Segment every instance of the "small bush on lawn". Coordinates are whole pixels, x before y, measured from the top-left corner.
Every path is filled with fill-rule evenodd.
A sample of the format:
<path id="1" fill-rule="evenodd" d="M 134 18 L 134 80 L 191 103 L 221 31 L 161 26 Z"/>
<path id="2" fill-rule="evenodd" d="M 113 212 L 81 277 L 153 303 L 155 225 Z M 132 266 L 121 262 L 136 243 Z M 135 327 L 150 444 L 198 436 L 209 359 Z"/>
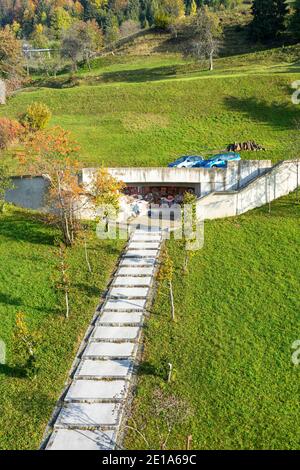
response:
<path id="1" fill-rule="evenodd" d="M 36 102 L 30 105 L 29 105 L 25 113 L 21 117 L 20 121 L 25 127 L 31 131 L 37 131 L 45 128 L 49 122 L 51 118 L 52 114 L 48 106 L 40 102 Z"/>
<path id="2" fill-rule="evenodd" d="M 5 149 L 15 142 L 17 142 L 21 136 L 24 130 L 23 126 L 17 121 L 15 121 L 4 117 L 0 118 L 0 149 Z"/>

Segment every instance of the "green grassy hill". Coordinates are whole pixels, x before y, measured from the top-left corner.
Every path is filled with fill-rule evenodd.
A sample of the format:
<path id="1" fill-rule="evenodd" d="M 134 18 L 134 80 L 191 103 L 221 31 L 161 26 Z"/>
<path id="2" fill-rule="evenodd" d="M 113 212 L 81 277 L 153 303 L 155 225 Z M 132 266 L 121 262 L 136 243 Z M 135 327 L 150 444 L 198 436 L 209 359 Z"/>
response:
<path id="1" fill-rule="evenodd" d="M 78 81 L 80 86 L 64 88 L 68 82 L 67 76 L 60 77 L 53 83 L 44 83 L 16 95 L 0 111 L 2 115 L 17 116 L 33 101 L 43 101 L 49 105 L 53 113 L 52 124 L 69 128 L 81 145 L 81 158 L 83 165 L 140 166 L 150 166 L 165 165 L 181 154 L 206 154 L 223 149 L 232 141 L 255 140 L 268 150 L 262 153 L 243 153 L 243 159 L 270 158 L 275 161 L 296 156 L 295 141 L 298 134 L 295 123 L 300 116 L 299 108 L 291 103 L 291 83 L 297 79 L 300 65 L 297 61 L 300 47 L 295 46 L 218 59 L 213 74 L 203 70 L 203 66 L 190 61 L 185 62 L 181 56 L 127 57 L 97 59 L 91 72 L 81 71 Z"/>

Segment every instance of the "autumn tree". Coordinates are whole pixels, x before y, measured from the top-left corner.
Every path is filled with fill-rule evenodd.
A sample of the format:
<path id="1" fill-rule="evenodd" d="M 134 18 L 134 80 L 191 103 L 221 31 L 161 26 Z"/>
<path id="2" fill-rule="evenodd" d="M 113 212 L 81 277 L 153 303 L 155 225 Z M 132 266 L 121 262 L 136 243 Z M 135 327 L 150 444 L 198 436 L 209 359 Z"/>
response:
<path id="1" fill-rule="evenodd" d="M 184 4 L 183 0 L 162 0 L 158 5 L 157 10 L 155 14 L 155 25 L 164 28 L 170 28 L 170 26 L 175 25 L 179 18 L 184 17 Z"/>
<path id="2" fill-rule="evenodd" d="M 71 59 L 74 71 L 77 71 L 77 66 L 78 62 L 84 60 L 90 70 L 90 60 L 93 55 L 101 50 L 103 46 L 103 34 L 95 20 L 86 22 L 82 21 L 75 22 L 70 29 L 66 32 L 62 42 L 61 51 L 61 57 Z"/>
<path id="3" fill-rule="evenodd" d="M 190 52 L 197 60 L 208 59 L 209 61 L 209 70 L 213 71 L 213 57 L 217 54 L 220 44 L 220 40 L 222 36 L 222 28 L 218 16 L 212 12 L 207 7 L 203 7 L 199 9 L 194 21 L 194 29 L 196 37 L 192 45 Z"/>
<path id="4" fill-rule="evenodd" d="M 3 28 L 5 29 L 0 29 L 0 78 L 4 79 L 7 84 L 7 90 L 10 92 L 14 90 L 20 86 L 24 78 L 24 72 L 22 60 L 22 55 L 21 42 L 17 39 L 12 31 L 8 28 Z"/>
<path id="5" fill-rule="evenodd" d="M 54 217 L 57 219 L 58 225 L 61 230 L 64 243 L 68 246 L 73 245 L 79 229 L 79 213 L 85 203 L 83 200 L 84 191 L 78 180 L 78 166 L 77 157 L 79 148 L 75 142 L 73 142 L 68 132 L 59 127 L 38 131 L 33 134 L 29 134 L 25 143 L 25 147 L 23 151 L 18 153 L 21 162 L 27 165 L 33 174 L 45 175 L 49 183 L 48 202 Z"/>

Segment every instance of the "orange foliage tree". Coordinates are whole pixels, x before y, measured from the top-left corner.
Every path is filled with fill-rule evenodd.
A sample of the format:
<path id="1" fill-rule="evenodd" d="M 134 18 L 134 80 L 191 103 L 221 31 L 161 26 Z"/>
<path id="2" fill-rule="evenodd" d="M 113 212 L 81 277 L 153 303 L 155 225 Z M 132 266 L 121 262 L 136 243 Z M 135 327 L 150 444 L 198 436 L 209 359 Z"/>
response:
<path id="1" fill-rule="evenodd" d="M 68 132 L 59 127 L 56 127 L 51 129 L 43 130 L 27 136 L 24 149 L 19 155 L 21 163 L 25 163 L 29 166 L 31 173 L 45 176 L 49 182 L 48 201 L 49 206 L 54 216 L 58 221 L 58 225 L 62 232 L 64 242 L 67 246 L 71 246 L 75 240 L 79 227 L 78 214 L 84 203 L 83 199 L 84 191 L 78 180 L 78 164 L 77 157 L 79 149 L 78 145 L 72 140 Z"/>
<path id="2" fill-rule="evenodd" d="M 21 163 L 26 163 L 32 174 L 45 175 L 49 182 L 48 200 L 49 208 L 58 222 L 58 226 L 61 230 L 64 243 L 68 246 L 72 246 L 81 228 L 80 215 L 84 209 L 90 207 L 90 203 L 102 208 L 103 216 L 107 216 L 107 207 L 113 207 L 117 212 L 120 191 L 125 185 L 110 175 L 106 169 L 100 168 L 96 174 L 91 185 L 87 187 L 80 184 L 78 176 L 79 168 L 78 157 L 79 147 L 71 138 L 69 132 L 59 127 L 42 130 L 27 135 L 24 148 L 19 155 Z"/>

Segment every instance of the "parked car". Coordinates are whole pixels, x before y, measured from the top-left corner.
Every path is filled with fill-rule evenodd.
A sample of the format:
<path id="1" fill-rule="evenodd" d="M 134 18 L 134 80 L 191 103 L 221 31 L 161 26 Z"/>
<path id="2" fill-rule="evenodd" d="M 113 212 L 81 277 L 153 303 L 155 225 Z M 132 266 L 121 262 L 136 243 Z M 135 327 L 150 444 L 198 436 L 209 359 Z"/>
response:
<path id="1" fill-rule="evenodd" d="M 240 154 L 232 152 L 228 152 L 230 153 L 224 153 L 215 155 L 206 160 L 203 160 L 199 162 L 196 162 L 193 166 L 193 168 L 197 168 L 201 167 L 206 168 L 224 168 L 226 167 L 228 162 L 231 161 L 237 161 L 241 160 L 241 158 Z"/>
<path id="2" fill-rule="evenodd" d="M 189 168 L 194 166 L 195 164 L 200 162 L 203 161 L 203 157 L 199 156 L 182 156 L 173 162 L 169 164 L 168 163 L 168 167 L 185 168 Z"/>

